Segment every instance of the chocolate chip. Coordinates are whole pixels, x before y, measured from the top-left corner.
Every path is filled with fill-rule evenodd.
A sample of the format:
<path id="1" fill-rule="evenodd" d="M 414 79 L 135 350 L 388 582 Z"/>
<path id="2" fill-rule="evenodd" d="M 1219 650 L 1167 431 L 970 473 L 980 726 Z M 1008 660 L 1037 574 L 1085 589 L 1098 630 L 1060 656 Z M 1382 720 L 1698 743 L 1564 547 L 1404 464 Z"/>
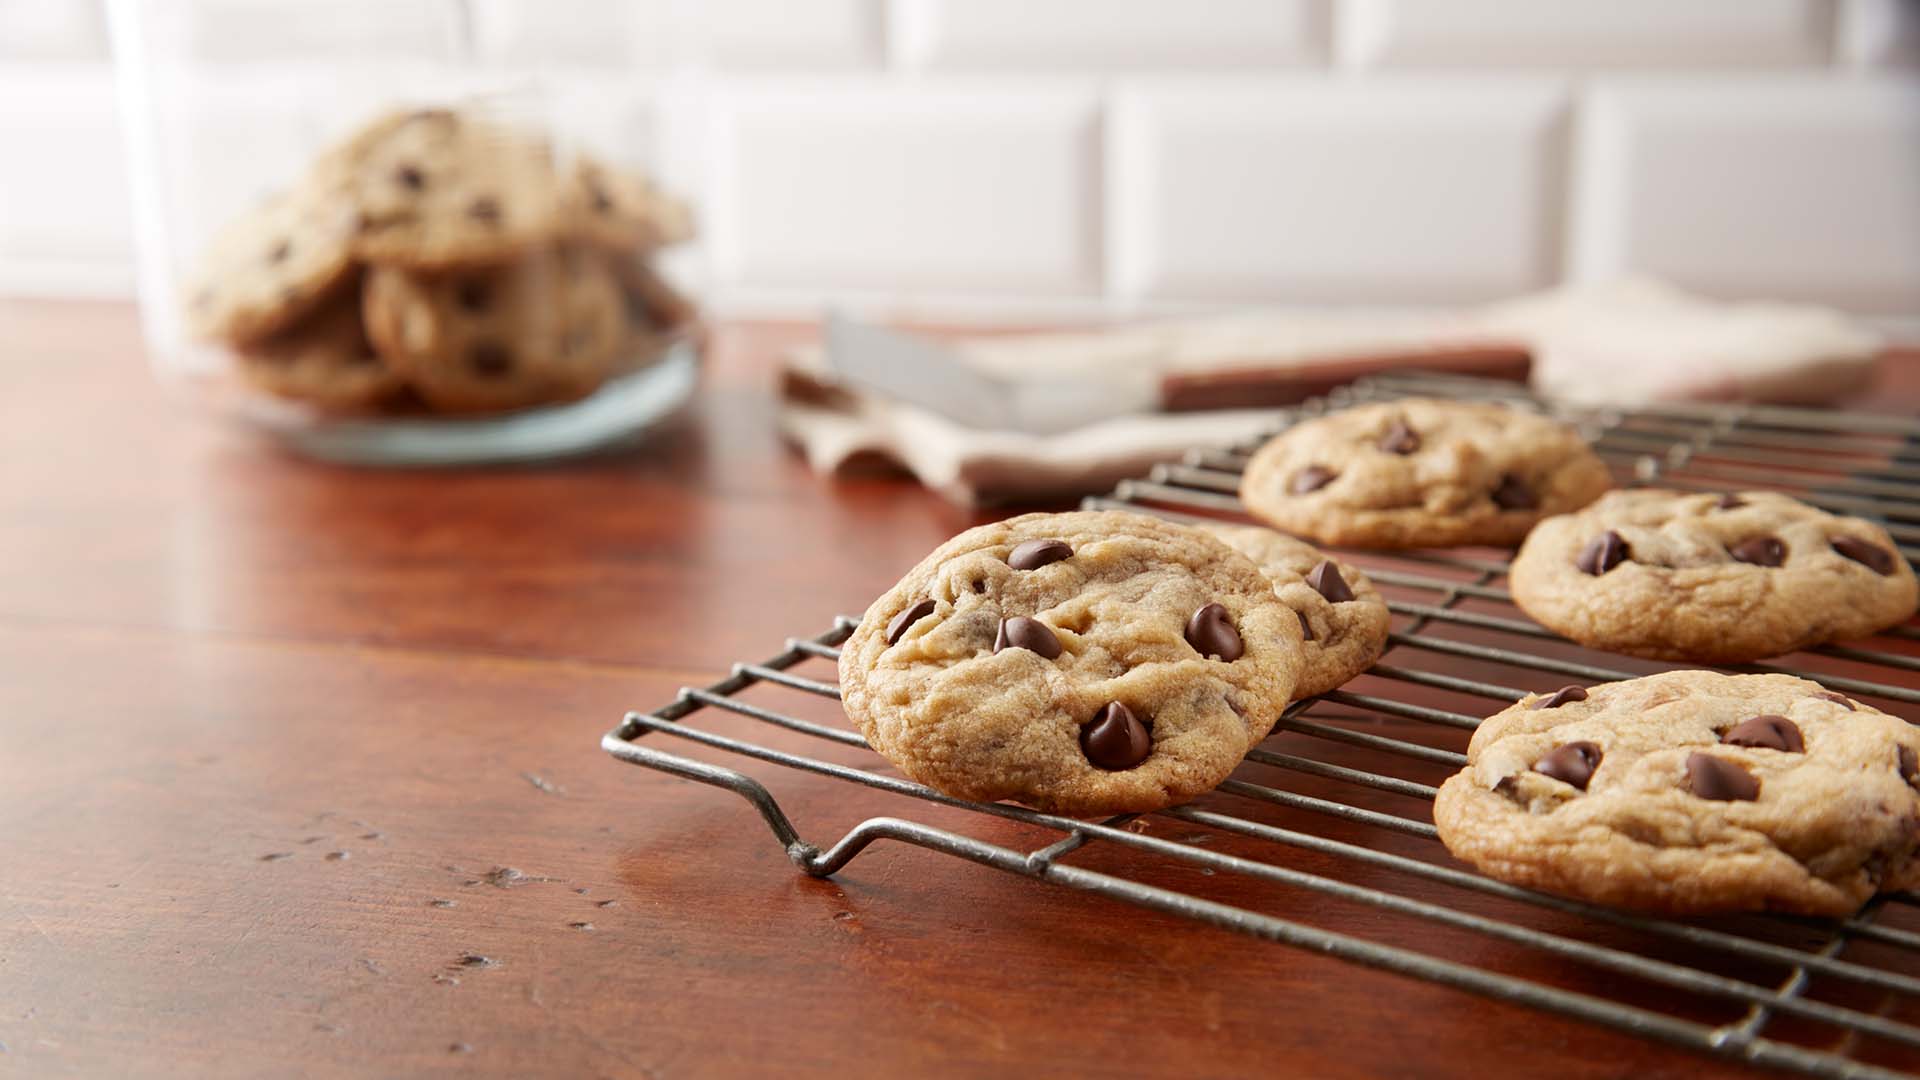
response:
<path id="1" fill-rule="evenodd" d="M 1504 509 L 1515 510 L 1535 509 L 1538 505 L 1537 497 L 1526 483 L 1512 473 L 1503 475 L 1499 483 L 1490 494 L 1491 500 Z"/>
<path id="2" fill-rule="evenodd" d="M 1903 780 L 1912 783 L 1920 773 L 1920 754 L 1912 747 L 1903 744 L 1897 746 L 1897 762 L 1899 774 Z"/>
<path id="3" fill-rule="evenodd" d="M 1866 566 L 1883 576 L 1891 575 L 1895 568 L 1895 558 L 1891 553 L 1878 546 L 1850 536 L 1841 536 L 1831 540 L 1831 547 L 1843 556 Z"/>
<path id="4" fill-rule="evenodd" d="M 1692 794 L 1704 799 L 1720 801 L 1752 801 L 1757 799 L 1760 789 L 1760 781 L 1739 764 L 1707 753 L 1695 752 L 1688 756 L 1685 765 L 1688 788 Z"/>
<path id="5" fill-rule="evenodd" d="M 1001 621 L 993 648 L 994 654 L 1008 648 L 1026 649 L 1046 659 L 1054 659 L 1061 655 L 1062 647 L 1053 631 L 1038 620 L 1023 616 L 1014 616 Z"/>
<path id="6" fill-rule="evenodd" d="M 466 278 L 456 283 L 454 295 L 457 305 L 465 311 L 476 313 L 485 311 L 490 303 L 490 284 L 483 278 Z"/>
<path id="7" fill-rule="evenodd" d="M 1317 464 L 1308 466 L 1294 475 L 1289 485 L 1289 491 L 1293 494 L 1305 494 L 1320 489 L 1333 480 L 1339 474 L 1328 468 Z"/>
<path id="8" fill-rule="evenodd" d="M 513 359 L 509 350 L 500 344 L 492 342 L 477 342 L 468 349 L 468 361 L 471 368 L 476 374 L 489 377 L 499 377 L 510 373 L 513 367 Z"/>
<path id="9" fill-rule="evenodd" d="M 1421 441 L 1417 433 L 1412 430 L 1403 419 L 1397 419 L 1378 442 L 1378 448 L 1386 452 L 1402 455 L 1408 455 L 1420 448 Z"/>
<path id="10" fill-rule="evenodd" d="M 1728 510 L 1743 507 L 1748 503 L 1738 495 L 1731 493 L 1721 494 L 1716 503 L 1716 508 L 1722 510 Z"/>
<path id="11" fill-rule="evenodd" d="M 350 364 L 357 366 L 373 366 L 378 364 L 379 358 L 376 352 L 370 345 L 362 343 L 349 353 L 347 358 Z"/>
<path id="12" fill-rule="evenodd" d="M 597 180 L 589 180 L 586 184 L 591 207 L 594 211 L 605 214 L 613 209 L 613 201 L 604 188 Z"/>
<path id="13" fill-rule="evenodd" d="M 1588 696 L 1586 689 L 1576 685 L 1569 685 L 1559 689 L 1549 696 L 1537 700 L 1530 706 L 1530 710 L 1539 710 L 1556 708 L 1569 702 L 1585 701 Z"/>
<path id="14" fill-rule="evenodd" d="M 1354 600 L 1354 594 L 1331 560 L 1323 560 L 1306 575 L 1305 582 L 1332 604 Z"/>
<path id="15" fill-rule="evenodd" d="M 1727 549 L 1730 556 L 1738 562 L 1768 567 L 1777 567 L 1783 565 L 1786 555 L 1786 547 L 1782 541 L 1772 536 L 1761 536 L 1748 539 L 1731 546 Z"/>
<path id="16" fill-rule="evenodd" d="M 1316 636 L 1310 623 L 1304 613 L 1296 609 L 1295 613 L 1299 621 L 1302 631 L 1304 641 L 1311 641 L 1315 640 Z"/>
<path id="17" fill-rule="evenodd" d="M 1532 765 L 1534 771 L 1585 791 L 1603 755 L 1601 749 L 1596 743 L 1582 740 L 1564 744 L 1547 753 Z"/>
<path id="18" fill-rule="evenodd" d="M 1195 611 L 1186 624 L 1184 637 L 1202 657 L 1217 656 L 1220 660 L 1230 662 L 1239 658 L 1244 652 L 1243 642 L 1233 624 L 1226 608 L 1217 602 L 1207 604 Z"/>
<path id="19" fill-rule="evenodd" d="M 1089 724 L 1082 728 L 1080 739 L 1083 751 L 1091 763 L 1099 768 L 1114 771 L 1132 768 L 1145 760 L 1152 750 L 1152 739 L 1147 729 L 1126 706 L 1118 702 L 1111 702 Z"/>
<path id="20" fill-rule="evenodd" d="M 933 613 L 936 608 L 936 603 L 932 598 L 922 600 L 897 614 L 887 625 L 885 640 L 889 646 L 896 644 L 908 629 L 919 620 Z"/>
<path id="21" fill-rule="evenodd" d="M 1814 693 L 1813 697 L 1824 699 L 1840 705 L 1850 711 L 1855 711 L 1855 705 L 1843 695 L 1829 691 Z"/>
<path id="22" fill-rule="evenodd" d="M 1630 548 L 1617 532 L 1609 530 L 1588 543 L 1576 560 L 1577 568 L 1590 575 L 1601 576 L 1631 556 Z"/>
<path id="23" fill-rule="evenodd" d="M 1805 750 L 1802 732 L 1792 721 L 1783 716 L 1772 714 L 1761 714 L 1743 721 L 1721 734 L 1720 741 L 1724 744 L 1801 753 Z"/>
<path id="24" fill-rule="evenodd" d="M 290 240 L 282 239 L 268 252 L 267 258 L 270 263 L 278 263 L 283 262 L 291 255 L 292 247 Z"/>
<path id="25" fill-rule="evenodd" d="M 1042 539 L 1027 541 L 1015 546 L 1007 557 L 1007 563 L 1013 570 L 1031 570 L 1069 558 L 1073 553 L 1072 549 L 1066 542 L 1056 539 Z"/>
<path id="26" fill-rule="evenodd" d="M 467 215 L 477 221 L 496 226 L 501 220 L 501 208 L 498 200 L 490 196 L 482 196 L 475 199 L 468 207 Z"/>
<path id="27" fill-rule="evenodd" d="M 417 167 L 410 164 L 404 164 L 395 169 L 394 176 L 395 180 L 402 185 L 412 190 L 418 191 L 424 188 L 426 180 L 424 173 Z"/>

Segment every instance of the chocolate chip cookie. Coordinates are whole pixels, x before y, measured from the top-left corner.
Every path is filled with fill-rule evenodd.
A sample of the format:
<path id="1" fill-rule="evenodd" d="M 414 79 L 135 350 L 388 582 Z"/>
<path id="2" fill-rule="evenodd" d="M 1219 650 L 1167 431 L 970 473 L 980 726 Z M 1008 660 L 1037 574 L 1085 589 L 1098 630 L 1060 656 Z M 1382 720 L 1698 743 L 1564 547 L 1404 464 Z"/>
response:
<path id="1" fill-rule="evenodd" d="M 1470 742 L 1468 766 L 1441 786 L 1433 815 L 1450 852 L 1500 880 L 1613 906 L 1672 914 L 1765 910 L 1825 915 L 1850 914 L 1877 892 L 1920 887 L 1920 728 L 1802 679 L 1784 675 L 1725 675 L 1704 671 L 1677 671 L 1616 683 L 1531 696 L 1481 723 Z"/>
<path id="2" fill-rule="evenodd" d="M 1644 489 L 1612 492 L 1583 511 L 1543 521 L 1527 539 L 1511 566 L 1510 580 L 1514 601 L 1542 625 L 1588 646 L 1645 657 L 1715 663 L 1743 662 L 1866 635 L 1910 617 L 1920 596 L 1914 573 L 1883 529 L 1863 519 L 1834 516 L 1777 493 L 1758 491 L 1721 494 Z"/>
<path id="3" fill-rule="evenodd" d="M 1186 800 L 1219 784 L 1267 732 L 1293 692 L 1301 660 L 1299 621 L 1252 562 L 1205 533 L 1146 516 L 1113 511 L 1028 515 L 968 530 L 939 547 L 869 608 L 839 657 L 840 688 L 847 713 L 872 746 L 912 778 L 954 796 L 983 801 L 1013 799 L 1048 812 L 1082 815 L 1149 811 Z"/>
<path id="4" fill-rule="evenodd" d="M 352 211 L 318 186 L 307 185 L 273 198 L 231 222 L 210 244 L 185 295 L 188 321 L 196 337 L 238 345 L 256 343 L 297 322 L 349 286 L 355 269 L 351 251 L 354 220 Z"/>
<path id="5" fill-rule="evenodd" d="M 1288 532 L 1329 544 L 1369 548 L 1516 544 L 1540 518 L 1583 507 L 1612 485 L 1607 469 L 1575 430 L 1543 416 L 1502 405 L 1423 399 L 1358 406 L 1294 425 L 1257 450 L 1244 473 L 1239 496 L 1253 515 Z"/>
<path id="6" fill-rule="evenodd" d="M 1384 649 L 1390 629 L 1390 613 L 1384 600 L 1365 574 L 1349 564 L 1329 558 L 1309 544 L 1265 528 L 1211 523 L 1198 526 L 1253 561 L 1271 582 L 1278 597 L 1296 614 L 1304 638 L 1302 671 L 1294 692 L 1296 698 L 1307 698 L 1337 688 L 1371 666 Z"/>
<path id="7" fill-rule="evenodd" d="M 663 358 L 674 343 L 685 341 L 697 351 L 704 347 L 704 336 L 696 307 L 664 278 L 644 257 L 616 252 L 607 255 L 607 263 L 620 287 L 626 308 L 628 336 L 627 343 L 615 357 L 615 371 L 625 373 L 640 370 Z"/>
<path id="8" fill-rule="evenodd" d="M 379 134 L 352 141 L 329 161 L 343 173 L 348 198 L 357 211 L 353 249 L 358 256 L 373 262 L 428 270 L 498 264 L 559 239 L 564 226 L 562 178 L 551 147 L 545 140 L 445 110 L 427 110 L 382 127 Z"/>
<path id="9" fill-rule="evenodd" d="M 624 299 L 610 269 L 597 253 L 569 248 L 531 252 L 505 266 L 433 273 L 390 266 L 375 267 L 368 275 L 363 299 L 368 332 L 373 343 L 430 406 L 442 412 L 486 412 L 571 399 L 591 391 L 606 377 L 619 350 L 629 342 Z"/>
<path id="10" fill-rule="evenodd" d="M 694 229 L 689 207 L 660 190 L 644 173 L 619 171 L 585 154 L 580 154 L 571 169 L 564 195 L 570 235 L 620 253 L 649 251 L 691 239 Z"/>
<path id="11" fill-rule="evenodd" d="M 297 323 L 254 345 L 234 348 L 238 371 L 248 382 L 275 395 L 309 403 L 324 409 L 353 410 L 379 405 L 395 398 L 405 385 L 401 375 L 373 347 L 367 338 L 356 297 L 349 289 Z"/>

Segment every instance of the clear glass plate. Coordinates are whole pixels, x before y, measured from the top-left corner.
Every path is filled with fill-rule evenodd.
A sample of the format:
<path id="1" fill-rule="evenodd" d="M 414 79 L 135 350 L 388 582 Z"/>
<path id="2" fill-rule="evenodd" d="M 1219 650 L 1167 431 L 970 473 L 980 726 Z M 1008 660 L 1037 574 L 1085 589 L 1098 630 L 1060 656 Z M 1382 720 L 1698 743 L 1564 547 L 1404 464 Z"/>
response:
<path id="1" fill-rule="evenodd" d="M 248 396 L 235 404 L 242 418 L 299 454 L 326 461 L 376 466 L 443 466 L 540 460 L 580 454 L 630 438 L 658 423 L 686 402 L 698 382 L 699 359 L 694 342 L 676 341 L 662 359 L 642 370 L 610 380 L 587 398 L 564 404 L 483 417 L 371 417 L 364 419 L 318 419 L 301 408 Z"/>

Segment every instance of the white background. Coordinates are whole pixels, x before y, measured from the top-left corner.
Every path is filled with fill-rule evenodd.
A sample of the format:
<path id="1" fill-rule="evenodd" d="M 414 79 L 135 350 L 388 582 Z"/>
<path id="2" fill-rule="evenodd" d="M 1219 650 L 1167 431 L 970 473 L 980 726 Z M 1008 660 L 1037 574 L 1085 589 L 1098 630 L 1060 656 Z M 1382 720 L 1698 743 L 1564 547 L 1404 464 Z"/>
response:
<path id="1" fill-rule="evenodd" d="M 705 235 L 697 260 L 711 298 L 733 313 L 813 312 L 826 299 L 911 313 L 1085 316 L 1248 303 L 1419 306 L 1489 300 L 1566 281 L 1647 270 L 1714 296 L 1815 300 L 1873 316 L 1920 317 L 1920 2 L 1869 0 L 709 0 L 703 3 L 474 0 L 474 38 L 493 64 L 558 66 L 584 132 L 619 156 L 656 161 L 697 193 Z M 131 228 L 103 16 L 91 0 L 0 0 L 0 293 L 114 295 L 131 289 Z M 286 15 L 239 0 L 214 0 L 220 30 L 194 45 L 212 62 L 271 58 L 286 37 Z M 668 41 L 694 45 L 712 64 L 699 105 L 664 118 L 654 88 Z M 692 136 L 660 144 L 663 119 Z"/>

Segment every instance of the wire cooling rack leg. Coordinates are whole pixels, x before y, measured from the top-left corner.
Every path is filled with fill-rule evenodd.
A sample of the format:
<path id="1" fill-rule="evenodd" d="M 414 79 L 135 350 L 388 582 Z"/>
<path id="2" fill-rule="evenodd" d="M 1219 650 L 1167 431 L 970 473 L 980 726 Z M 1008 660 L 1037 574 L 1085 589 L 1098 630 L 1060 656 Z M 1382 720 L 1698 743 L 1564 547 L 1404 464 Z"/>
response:
<path id="1" fill-rule="evenodd" d="M 818 850 L 800 839 L 795 828 L 765 786 L 751 777 L 737 771 L 624 742 L 615 731 L 602 737 L 602 748 L 617 759 L 731 791 L 745 799 L 756 808 L 787 852 L 790 859 L 808 873 L 823 877 L 832 870 L 814 870 Z"/>

